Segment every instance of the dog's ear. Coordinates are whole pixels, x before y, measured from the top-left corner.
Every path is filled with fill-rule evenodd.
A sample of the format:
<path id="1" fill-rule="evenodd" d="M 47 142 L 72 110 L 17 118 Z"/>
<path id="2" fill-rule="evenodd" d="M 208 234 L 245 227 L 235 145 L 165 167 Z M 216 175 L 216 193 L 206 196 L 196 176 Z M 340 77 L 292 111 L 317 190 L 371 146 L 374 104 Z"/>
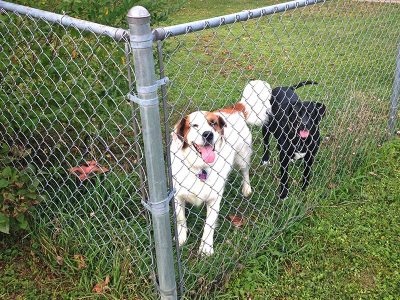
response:
<path id="1" fill-rule="evenodd" d="M 188 116 L 186 116 L 180 120 L 174 127 L 174 132 L 172 133 L 172 137 L 173 141 L 175 141 L 179 140 L 182 144 L 182 148 L 184 149 L 189 146 L 188 145 L 186 138 L 189 127 Z"/>
<path id="2" fill-rule="evenodd" d="M 226 122 L 222 116 L 218 116 L 218 126 L 220 127 L 222 135 L 224 132 L 224 127 L 227 127 Z"/>
<path id="3" fill-rule="evenodd" d="M 312 116 L 316 123 L 317 124 L 319 123 L 324 116 L 326 111 L 326 107 L 324 104 L 317 102 L 314 103 L 314 108 L 312 111 Z"/>

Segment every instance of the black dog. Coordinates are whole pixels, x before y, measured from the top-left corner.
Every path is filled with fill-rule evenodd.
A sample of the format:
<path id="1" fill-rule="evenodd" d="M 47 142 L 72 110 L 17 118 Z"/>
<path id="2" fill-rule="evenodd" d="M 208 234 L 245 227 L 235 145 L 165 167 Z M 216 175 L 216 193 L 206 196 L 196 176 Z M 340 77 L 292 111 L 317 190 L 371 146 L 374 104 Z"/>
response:
<path id="1" fill-rule="evenodd" d="M 277 140 L 279 153 L 281 178 L 280 181 L 280 199 L 286 198 L 289 192 L 288 183 L 288 166 L 290 161 L 304 159 L 304 168 L 302 190 L 305 190 L 309 183 L 311 172 L 311 168 L 320 145 L 320 139 L 319 123 L 324 115 L 326 109 L 325 105 L 317 102 L 301 102 L 294 89 L 310 84 L 318 84 L 315 82 L 309 81 L 305 81 L 290 87 L 277 87 L 272 90 L 271 104 L 272 106 L 272 115 L 267 123 L 263 125 L 262 130 L 264 138 L 264 154 L 262 160 L 262 164 L 269 164 L 269 139 L 271 132 Z"/>

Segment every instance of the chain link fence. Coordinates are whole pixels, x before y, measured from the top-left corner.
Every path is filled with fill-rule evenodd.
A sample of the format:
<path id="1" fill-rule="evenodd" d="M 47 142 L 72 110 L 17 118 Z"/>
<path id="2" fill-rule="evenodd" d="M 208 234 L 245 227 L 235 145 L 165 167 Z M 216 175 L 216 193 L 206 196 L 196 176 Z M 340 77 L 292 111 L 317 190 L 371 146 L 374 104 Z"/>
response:
<path id="1" fill-rule="evenodd" d="M 387 128 L 394 71 L 399 44 L 400 6 L 393 4 L 382 5 L 355 1 L 329 1 L 301 8 L 271 14 L 253 18 L 252 12 L 236 13 L 234 24 L 227 25 L 228 16 L 154 31 L 163 41 L 165 72 L 172 82 L 168 89 L 168 132 L 179 130 L 179 121 L 185 116 L 195 125 L 200 135 L 203 121 L 191 112 L 200 111 L 215 112 L 223 117 L 226 122 L 225 130 L 248 141 L 246 129 L 235 116 L 235 112 L 246 119 L 237 103 L 252 103 L 252 97 L 258 94 L 260 102 L 269 86 L 259 87 L 253 82 L 250 95 L 243 90 L 254 79 L 266 81 L 272 89 L 272 106 L 269 121 L 264 121 L 264 110 L 259 110 L 260 123 L 267 124 L 270 136 L 269 147 L 271 154 L 266 165 L 263 131 L 260 125 L 251 126 L 252 143 L 248 145 L 253 151 L 249 163 L 252 194 L 245 198 L 242 191 L 242 171 L 233 169 L 223 188 L 216 187 L 216 181 L 206 180 L 205 185 L 218 194 L 223 192 L 221 207 L 186 205 L 187 230 L 184 221 L 178 228 L 177 237 L 187 231 L 187 241 L 182 247 L 182 278 L 188 300 L 202 293 L 205 298 L 223 287 L 232 269 L 241 269 L 242 261 L 265 251 L 273 239 L 297 220 L 310 212 L 333 189 L 359 165 L 368 151 L 380 145 L 388 136 Z M 183 166 L 195 174 L 203 171 L 223 173 L 217 166 L 220 153 L 216 155 L 215 167 L 207 168 L 191 158 L 191 152 L 174 149 L 171 154 L 175 159 L 191 161 Z M 197 254 L 208 225 L 214 228 L 214 255 L 207 257 Z M 311 128 L 307 139 L 298 137 L 306 115 L 315 126 L 319 121 L 321 144 L 318 151 L 318 138 Z M 176 171 L 174 175 L 175 184 L 183 190 L 191 188 L 198 198 L 207 198 Z M 319 82 L 296 89 L 298 98 L 285 88 L 306 80 Z M 313 159 L 310 184 L 303 192 L 303 173 Z M 218 221 L 207 225 L 208 208 L 218 214 Z M 221 151 L 235 151 L 227 136 Z M 186 139 L 193 143 L 200 143 L 189 130 Z M 281 178 L 281 167 L 288 164 L 287 178 Z M 285 201 L 279 198 L 285 188 L 290 191 Z M 187 202 L 196 202 L 187 195 Z M 321 103 L 320 109 L 316 108 L 317 103 Z M 304 104 L 300 109 L 299 100 Z"/>
<path id="2" fill-rule="evenodd" d="M 214 297 L 230 278 L 233 270 L 240 270 L 245 262 L 259 254 L 267 252 L 272 241 L 295 222 L 306 215 L 361 164 L 366 153 L 388 138 L 389 111 L 392 111 L 392 126 L 397 114 L 396 89 L 393 80 L 399 48 L 400 5 L 393 3 L 374 3 L 359 1 L 339 0 L 335 1 L 299 1 L 197 22 L 156 29 L 150 38 L 157 41 L 157 78 L 169 77 L 169 83 L 159 89 L 164 151 L 166 158 L 169 190 L 176 189 L 169 221 L 175 228 L 174 254 L 178 294 L 186 299 Z M 147 125 L 136 120 L 144 93 L 138 81 L 138 62 L 134 74 L 130 61 L 133 51 L 141 52 L 147 40 L 136 40 L 126 31 L 74 19 L 68 24 L 45 17 L 24 16 L 11 9 L 5 10 L 0 2 L 1 39 L 0 64 L 1 83 L 0 140 L 8 145 L 16 158 L 13 163 L 19 168 L 32 168 L 41 183 L 40 188 L 45 197 L 35 211 L 34 233 L 40 240 L 44 251 L 60 264 L 72 265 L 78 254 L 84 257 L 89 273 L 97 277 L 92 283 L 111 274 L 114 291 L 120 296 L 155 297 L 154 281 L 156 268 L 151 217 L 140 201 L 148 198 L 147 188 L 153 185 L 146 180 L 143 137 Z M 298 99 L 286 88 L 304 81 L 318 82 L 295 89 Z M 312 159 L 311 176 L 305 190 L 303 177 Z M 266 138 L 270 133 L 268 164 L 265 154 Z M 141 107 L 142 122 L 147 109 Z M 282 172 L 282 166 L 287 167 L 287 178 Z M 320 144 L 316 129 L 321 133 Z"/>
<path id="3" fill-rule="evenodd" d="M 153 292 L 153 280 L 149 277 L 154 270 L 153 249 L 150 232 L 152 221 L 140 201 L 145 190 L 146 181 L 143 173 L 142 133 L 137 119 L 138 107 L 127 101 L 126 96 L 135 83 L 130 61 L 132 54 L 126 30 L 108 27 L 63 16 L 32 9 L 27 16 L 25 7 L 13 5 L 11 10 L 3 10 L 1 2 L 0 21 L 1 31 L 0 72 L 1 80 L 0 143 L 7 144 L 14 158 L 13 165 L 20 169 L 31 168 L 40 182 L 39 189 L 44 198 L 36 208 L 32 232 L 40 241 L 43 251 L 52 262 L 75 269 L 83 268 L 94 277 L 88 282 L 89 287 L 110 275 L 118 293 L 128 283 L 128 290 L 148 294 Z"/>

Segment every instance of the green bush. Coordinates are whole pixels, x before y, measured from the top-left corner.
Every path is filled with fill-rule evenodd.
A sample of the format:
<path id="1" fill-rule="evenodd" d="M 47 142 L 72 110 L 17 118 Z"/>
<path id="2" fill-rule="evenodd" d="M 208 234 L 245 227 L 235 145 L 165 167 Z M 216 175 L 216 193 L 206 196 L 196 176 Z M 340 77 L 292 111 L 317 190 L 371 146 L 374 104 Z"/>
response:
<path id="1" fill-rule="evenodd" d="M 21 1 L 16 1 L 20 4 L 54 12 L 57 13 L 65 13 L 70 16 L 106 25 L 127 28 L 126 17 L 128 10 L 134 6 L 138 5 L 146 7 L 151 14 L 151 18 L 153 25 L 166 20 L 170 13 L 179 9 L 185 0 L 168 1 L 164 0 L 159 1 L 145 0 L 119 0 L 115 1 L 111 0 L 64 0 L 50 1 L 46 0 L 42 1 L 23 0 Z"/>
<path id="2" fill-rule="evenodd" d="M 9 156 L 10 150 L 8 146 L 4 144 L 0 151 L 0 232 L 9 233 L 12 231 L 20 229 L 28 229 L 28 223 L 27 219 L 28 213 L 31 207 L 40 201 L 40 196 L 37 191 L 39 185 L 39 181 L 31 177 L 32 173 L 31 169 L 27 168 L 20 170 L 10 166 L 14 158 Z"/>

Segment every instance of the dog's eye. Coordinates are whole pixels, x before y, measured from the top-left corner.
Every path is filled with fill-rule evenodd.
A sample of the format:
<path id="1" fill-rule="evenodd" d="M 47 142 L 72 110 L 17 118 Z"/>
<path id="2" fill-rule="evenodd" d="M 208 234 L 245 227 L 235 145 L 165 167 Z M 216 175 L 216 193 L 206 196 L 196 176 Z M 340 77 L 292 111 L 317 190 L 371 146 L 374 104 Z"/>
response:
<path id="1" fill-rule="evenodd" d="M 197 128 L 200 127 L 196 124 L 195 124 L 190 125 L 194 128 Z"/>
<path id="2" fill-rule="evenodd" d="M 213 127 L 217 125 L 218 124 L 214 121 L 210 121 L 210 125 Z"/>

